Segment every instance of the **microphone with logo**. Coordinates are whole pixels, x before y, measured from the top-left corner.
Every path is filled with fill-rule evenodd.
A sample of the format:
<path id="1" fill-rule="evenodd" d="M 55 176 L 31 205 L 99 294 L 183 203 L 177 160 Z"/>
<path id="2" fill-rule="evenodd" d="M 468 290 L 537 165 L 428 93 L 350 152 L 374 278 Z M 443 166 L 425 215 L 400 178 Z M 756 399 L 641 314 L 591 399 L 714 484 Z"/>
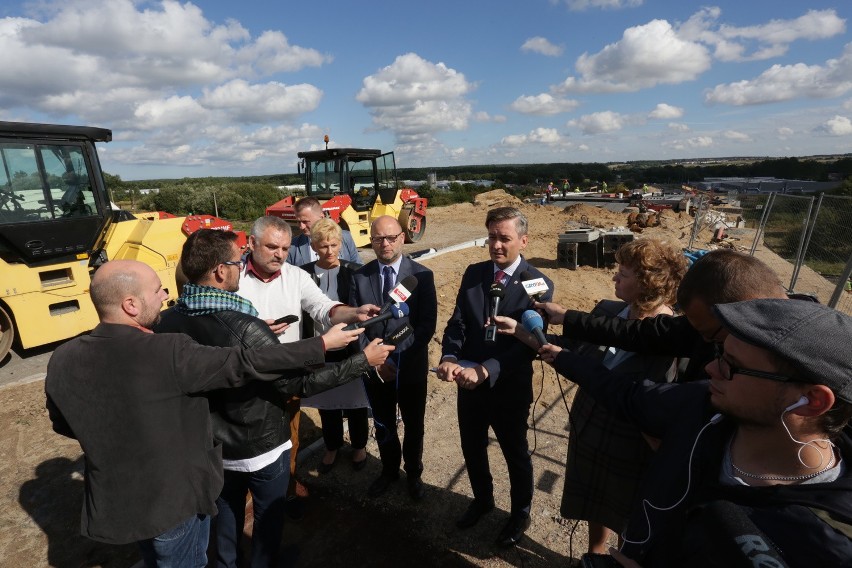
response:
<path id="1" fill-rule="evenodd" d="M 540 277 L 535 277 L 530 271 L 524 271 L 520 273 L 521 283 L 526 293 L 532 301 L 541 302 L 545 293 L 549 290 L 549 288 L 544 278 Z"/>
<path id="2" fill-rule="evenodd" d="M 522 315 L 521 322 L 523 327 L 534 336 L 541 346 L 548 345 L 549 343 L 543 331 L 543 327 L 544 323 L 542 318 L 535 310 L 526 310 Z"/>
<path id="3" fill-rule="evenodd" d="M 365 321 L 352 323 L 343 328 L 344 331 L 350 331 L 366 327 L 391 319 L 401 319 L 409 314 L 409 309 L 407 304 L 402 302 L 397 305 L 393 305 L 389 306 L 388 310 L 383 313 Z"/>
<path id="4" fill-rule="evenodd" d="M 386 313 L 392 306 L 401 304 L 407 301 L 416 287 L 418 283 L 416 276 L 410 275 L 404 278 L 388 293 L 389 299 L 382 306 L 379 312 L 380 315 Z"/>
<path id="5" fill-rule="evenodd" d="M 492 342 L 496 341 L 497 333 L 497 327 L 494 319 L 498 312 L 500 300 L 505 296 L 505 288 L 503 284 L 499 282 L 492 283 L 489 291 L 489 295 L 491 299 L 490 318 L 491 323 L 485 328 L 485 342 Z"/>
<path id="6" fill-rule="evenodd" d="M 402 327 L 390 334 L 382 340 L 382 343 L 387 345 L 398 346 L 409 337 L 413 334 L 413 328 L 409 323 L 405 323 Z M 366 375 L 370 381 L 374 381 L 378 380 L 381 384 L 385 382 L 376 368 Z M 405 306 L 405 304 L 400 304 L 400 306 Z"/>

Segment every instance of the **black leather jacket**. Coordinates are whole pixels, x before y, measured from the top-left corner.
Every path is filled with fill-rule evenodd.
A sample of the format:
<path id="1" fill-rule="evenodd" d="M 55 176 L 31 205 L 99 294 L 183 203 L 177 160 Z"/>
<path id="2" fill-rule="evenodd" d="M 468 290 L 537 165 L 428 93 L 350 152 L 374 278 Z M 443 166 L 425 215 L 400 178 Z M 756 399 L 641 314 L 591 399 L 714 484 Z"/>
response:
<path id="1" fill-rule="evenodd" d="M 365 355 L 359 353 L 341 362 L 312 371 L 297 369 L 273 382 L 253 381 L 242 387 L 206 392 L 210 407 L 214 438 L 223 444 L 223 458 L 232 460 L 253 458 L 275 448 L 289 440 L 289 418 L 284 408 L 284 401 L 291 396 L 307 397 L 349 382 L 359 377 L 370 368 Z M 207 315 L 191 316 L 180 313 L 173 308 L 163 312 L 162 320 L 155 328 L 156 333 L 185 333 L 202 345 L 228 347 L 237 346 L 253 348 L 277 344 L 278 340 L 267 324 L 258 318 L 235 311 L 222 311 Z M 299 342 L 295 342 L 292 349 L 299 349 Z"/>

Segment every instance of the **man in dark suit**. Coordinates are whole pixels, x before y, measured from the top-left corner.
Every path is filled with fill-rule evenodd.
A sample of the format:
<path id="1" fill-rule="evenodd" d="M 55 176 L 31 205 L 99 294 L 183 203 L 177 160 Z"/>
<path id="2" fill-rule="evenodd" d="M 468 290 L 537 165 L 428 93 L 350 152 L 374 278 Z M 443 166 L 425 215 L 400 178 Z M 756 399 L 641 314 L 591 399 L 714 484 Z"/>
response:
<path id="1" fill-rule="evenodd" d="M 399 282 L 412 274 L 417 280 L 417 285 L 406 302 L 409 309 L 409 316 L 366 327 L 364 335 L 365 343 L 377 337 L 387 337 L 407 324 L 413 328 L 412 335 L 397 345 L 392 357 L 377 369 L 380 381 L 369 381 L 368 391 L 382 463 L 382 474 L 372 483 L 368 491 L 371 496 L 381 496 L 399 477 L 399 468 L 403 458 L 409 493 L 414 500 L 421 500 L 424 495 L 424 486 L 421 480 L 428 365 L 428 344 L 435 332 L 437 319 L 437 299 L 433 273 L 428 269 L 402 255 L 404 232 L 397 220 L 389 216 L 381 216 L 373 222 L 371 228 L 371 243 L 378 259 L 365 265 L 354 274 L 349 298 L 350 306 L 385 303 L 388 293 Z M 397 403 L 405 426 L 404 443 L 400 445 L 396 424 L 396 407 Z"/>
<path id="2" fill-rule="evenodd" d="M 160 309 L 167 296 L 154 269 L 138 261 L 120 260 L 105 263 L 93 276 L 89 292 L 101 323 L 88 335 L 77 338 L 57 348 L 49 361 L 45 386 L 49 414 L 55 432 L 78 440 L 85 455 L 85 491 L 81 533 L 98 541 L 120 544 L 137 542 L 147 566 L 205 567 L 211 514 L 216 514 L 215 500 L 223 486 L 222 447 L 213 438 L 207 399 L 193 394 L 242 385 L 253 379 L 273 381 L 289 370 L 313 366 L 324 362 L 324 348 L 339 348 L 353 340 L 357 333 L 336 330 L 337 339 L 316 337 L 294 344 L 250 349 L 201 346 L 184 334 L 155 334 L 150 331 L 160 319 Z"/>
<path id="3" fill-rule="evenodd" d="M 447 324 L 442 342 L 442 357 L 438 372 L 438 378 L 458 383 L 458 418 L 462 449 L 474 498 L 467 510 L 457 522 L 459 528 L 469 528 L 494 507 L 493 484 L 487 453 L 489 426 L 493 429 L 507 463 L 510 481 L 511 516 L 497 537 L 498 545 L 509 547 L 516 544 L 529 526 L 533 486 L 532 462 L 528 452 L 527 421 L 532 400 L 532 362 L 535 350 L 501 335 L 486 338 L 486 325 L 490 317 L 492 290 L 498 281 L 502 286 L 502 297 L 499 302 L 498 314 L 520 319 L 524 311 L 530 308 L 531 302 L 521 282 L 521 274 L 526 271 L 535 277 L 544 278 L 549 288 L 543 298 L 552 298 L 553 283 L 520 256 L 528 242 L 526 217 L 515 207 L 501 207 L 489 211 L 486 220 L 491 260 L 469 266 L 463 276 L 454 311 Z"/>

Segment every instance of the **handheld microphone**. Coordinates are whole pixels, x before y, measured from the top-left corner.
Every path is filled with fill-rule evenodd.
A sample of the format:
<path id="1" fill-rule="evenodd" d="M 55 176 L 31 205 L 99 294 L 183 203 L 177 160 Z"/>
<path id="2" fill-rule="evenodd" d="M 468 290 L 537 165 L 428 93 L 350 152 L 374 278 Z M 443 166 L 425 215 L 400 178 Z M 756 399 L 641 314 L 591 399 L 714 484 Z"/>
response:
<path id="1" fill-rule="evenodd" d="M 362 328 L 391 319 L 401 319 L 409 314 L 409 308 L 404 302 L 394 306 L 392 305 L 386 312 L 365 321 L 352 323 L 343 328 L 344 331 L 350 331 Z"/>
<path id="2" fill-rule="evenodd" d="M 485 334 L 485 341 L 490 342 L 496 341 L 497 333 L 497 327 L 494 319 L 498 312 L 500 300 L 505 294 L 505 288 L 503 284 L 499 282 L 493 282 L 489 290 L 489 294 L 491 298 L 491 303 L 490 316 L 491 324 L 486 327 Z"/>
<path id="3" fill-rule="evenodd" d="M 536 278 L 530 271 L 524 271 L 520 273 L 521 283 L 525 291 L 531 300 L 538 302 L 540 302 L 549 288 L 545 280 L 541 277 Z"/>
<path id="4" fill-rule="evenodd" d="M 393 333 L 383 339 L 383 343 L 388 345 L 397 346 L 413 334 L 413 327 L 407 323 Z"/>
<path id="5" fill-rule="evenodd" d="M 533 334 L 541 346 L 548 345 L 549 343 L 543 331 L 543 319 L 535 310 L 526 310 L 522 315 L 521 322 L 524 328 L 529 332 Z"/>
<path id="6" fill-rule="evenodd" d="M 398 305 L 407 301 L 411 294 L 417 286 L 418 282 L 416 276 L 410 275 L 402 279 L 388 294 L 390 299 L 382 305 L 379 314 L 384 314 L 394 305 Z"/>

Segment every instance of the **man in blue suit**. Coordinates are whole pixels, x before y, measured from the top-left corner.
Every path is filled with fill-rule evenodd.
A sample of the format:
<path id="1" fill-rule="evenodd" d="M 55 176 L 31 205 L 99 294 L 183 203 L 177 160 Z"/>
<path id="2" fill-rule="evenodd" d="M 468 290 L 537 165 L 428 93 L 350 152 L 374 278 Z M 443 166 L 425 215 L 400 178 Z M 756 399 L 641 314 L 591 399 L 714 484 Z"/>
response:
<path id="1" fill-rule="evenodd" d="M 528 242 L 527 219 L 518 208 L 502 207 L 489 210 L 486 220 L 490 260 L 468 266 L 463 276 L 454 311 L 446 326 L 442 342 L 442 358 L 436 374 L 443 380 L 456 382 L 458 389 L 457 409 L 461 444 L 474 499 L 456 525 L 462 529 L 471 527 L 494 507 L 493 484 L 487 453 L 489 427 L 493 430 L 507 463 L 510 485 L 511 515 L 496 539 L 498 544 L 507 547 L 516 545 L 530 525 L 530 510 L 533 493 L 533 470 L 527 442 L 527 422 L 532 401 L 532 361 L 536 354 L 534 350 L 503 335 L 486 334 L 486 326 L 491 316 L 492 292 L 497 281 L 503 286 L 497 314 L 519 319 L 532 303 L 523 286 L 521 274 L 527 272 L 534 278 L 544 278 L 549 288 L 544 297 L 552 297 L 554 284 L 521 256 Z"/>
<path id="2" fill-rule="evenodd" d="M 389 292 L 401 281 L 412 275 L 417 279 L 417 284 L 406 301 L 409 311 L 407 317 L 393 319 L 366 327 L 364 337 L 385 339 L 407 324 L 414 328 L 411 336 L 396 345 L 394 358 L 377 367 L 378 379 L 368 382 L 367 391 L 374 418 L 376 436 L 382 463 L 382 473 L 369 487 L 368 494 L 376 498 L 385 493 L 400 476 L 399 469 L 403 459 L 409 494 L 416 502 L 423 498 L 425 490 L 421 480 L 428 365 L 428 344 L 435 332 L 437 319 L 437 299 L 433 273 L 427 268 L 402 255 L 405 234 L 397 220 L 389 216 L 381 216 L 371 224 L 371 245 L 378 259 L 367 264 L 354 273 L 349 297 L 350 305 L 360 305 L 365 302 L 381 305 L 385 303 Z M 397 432 L 396 411 L 397 403 L 405 426 L 404 440 L 401 446 Z"/>
<path id="3" fill-rule="evenodd" d="M 293 239 L 285 262 L 295 266 L 301 266 L 319 259 L 310 244 L 310 233 L 313 223 L 325 217 L 320 201 L 313 197 L 304 197 L 295 203 L 294 208 L 299 227 L 303 233 Z M 343 230 L 339 258 L 359 265 L 363 264 L 361 260 L 356 246 L 349 231 Z"/>

